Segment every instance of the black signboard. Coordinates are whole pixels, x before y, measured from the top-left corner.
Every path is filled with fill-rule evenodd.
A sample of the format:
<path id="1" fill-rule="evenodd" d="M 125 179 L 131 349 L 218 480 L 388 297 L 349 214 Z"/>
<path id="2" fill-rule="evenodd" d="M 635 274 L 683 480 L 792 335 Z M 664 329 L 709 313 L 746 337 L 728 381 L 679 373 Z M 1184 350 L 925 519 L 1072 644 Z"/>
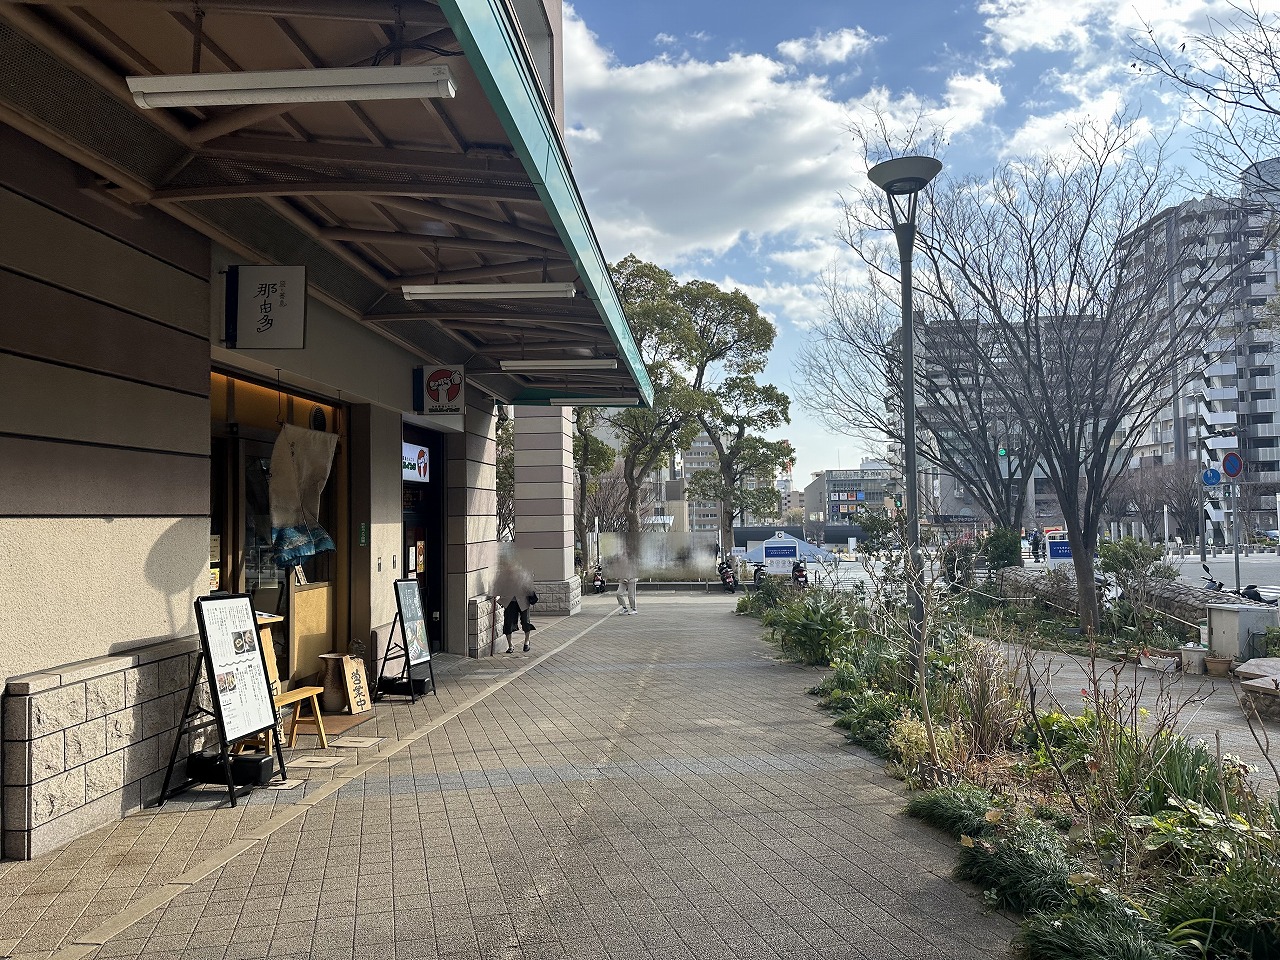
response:
<path id="1" fill-rule="evenodd" d="M 395 580 L 394 585 L 402 633 L 408 655 L 408 661 L 411 666 L 429 661 L 431 657 L 426 623 L 422 608 L 421 595 L 418 581 L 413 578 Z"/>
<path id="2" fill-rule="evenodd" d="M 384 686 L 388 682 L 401 682 L 407 685 L 411 701 L 416 702 L 415 682 L 426 678 L 432 693 L 436 692 L 426 621 L 423 613 L 420 589 L 416 578 L 396 579 L 394 586 L 398 612 L 393 622 L 377 675 L 375 700 L 380 700 L 385 693 Z M 401 661 L 400 674 L 388 677 L 385 671 L 389 661 Z M 414 677 L 411 668 L 426 663 L 427 677 Z M 401 643 L 394 640 L 397 623 L 400 627 Z"/>
<path id="3" fill-rule="evenodd" d="M 229 749 L 232 742 L 277 729 L 278 719 L 268 677 L 265 657 L 275 652 L 264 650 L 250 596 L 222 594 L 198 599 L 194 604 L 202 651 L 192 675 L 181 720 L 176 731 L 159 803 L 194 784 L 189 772 L 186 781 L 169 790 L 183 738 L 210 728 L 216 729 L 219 741 L 217 756 L 208 758 L 225 779 L 232 806 L 246 789 L 237 785 Z M 200 705 L 196 697 L 202 669 L 206 675 L 212 710 Z M 282 781 L 286 774 L 279 736 L 274 736 L 274 744 Z"/>

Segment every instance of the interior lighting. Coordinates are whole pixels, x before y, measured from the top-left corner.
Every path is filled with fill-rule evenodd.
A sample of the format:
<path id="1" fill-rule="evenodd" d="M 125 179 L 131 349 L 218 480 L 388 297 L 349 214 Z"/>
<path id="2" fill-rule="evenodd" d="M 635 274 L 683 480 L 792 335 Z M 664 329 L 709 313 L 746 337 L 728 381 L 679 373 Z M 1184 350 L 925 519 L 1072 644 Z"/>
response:
<path id="1" fill-rule="evenodd" d="M 448 66 L 392 65 L 372 67 L 350 67 L 127 77 L 126 82 L 139 108 L 185 107 L 433 98 L 453 98 L 456 89 Z"/>

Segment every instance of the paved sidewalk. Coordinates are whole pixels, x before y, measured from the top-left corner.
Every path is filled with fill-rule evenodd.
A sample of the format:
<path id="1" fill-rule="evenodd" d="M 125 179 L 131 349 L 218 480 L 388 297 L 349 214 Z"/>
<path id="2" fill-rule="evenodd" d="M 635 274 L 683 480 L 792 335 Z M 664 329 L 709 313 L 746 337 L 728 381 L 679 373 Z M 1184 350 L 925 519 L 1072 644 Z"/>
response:
<path id="1" fill-rule="evenodd" d="M 617 617 L 612 597 L 588 597 L 582 616 L 543 624 L 531 653 L 462 663 L 440 680 L 440 696 L 380 710 L 354 734 L 387 738 L 331 771 L 311 771 L 305 788 L 258 792 L 231 811 L 213 791 L 128 818 L 32 864 L 0 863 L 0 956 L 216 960 L 390 958 L 1002 958 L 1016 927 L 1002 916 L 985 914 L 975 892 L 949 880 L 955 845 L 901 814 L 901 787 L 852 747 L 803 693 L 817 673 L 775 661 L 755 622 L 733 616 L 733 597 L 644 595 L 638 617 Z"/>

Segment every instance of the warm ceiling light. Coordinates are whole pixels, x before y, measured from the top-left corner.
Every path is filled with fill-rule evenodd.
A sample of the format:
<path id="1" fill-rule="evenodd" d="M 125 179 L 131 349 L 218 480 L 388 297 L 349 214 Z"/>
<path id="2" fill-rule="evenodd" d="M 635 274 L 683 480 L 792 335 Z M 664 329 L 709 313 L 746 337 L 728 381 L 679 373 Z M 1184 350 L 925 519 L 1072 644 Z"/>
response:
<path id="1" fill-rule="evenodd" d="M 432 98 L 452 98 L 456 92 L 451 73 L 447 66 L 392 65 L 373 67 L 352 67 L 127 77 L 127 84 L 140 108 L 180 107 Z"/>
<path id="2" fill-rule="evenodd" d="M 427 285 L 406 284 L 400 288 L 406 300 L 464 300 L 469 299 L 490 300 L 549 298 L 573 298 L 577 292 L 573 282 L 557 283 L 468 284 L 464 283 L 431 284 Z"/>
<path id="3" fill-rule="evenodd" d="M 639 399 L 634 397 L 563 397 L 559 398 L 553 398 L 548 401 L 550 405 L 570 407 L 579 406 L 626 407 L 639 405 Z"/>
<path id="4" fill-rule="evenodd" d="M 500 360 L 501 369 L 505 371 L 518 372 L 573 370 L 617 369 L 617 359 L 535 359 L 531 360 Z"/>

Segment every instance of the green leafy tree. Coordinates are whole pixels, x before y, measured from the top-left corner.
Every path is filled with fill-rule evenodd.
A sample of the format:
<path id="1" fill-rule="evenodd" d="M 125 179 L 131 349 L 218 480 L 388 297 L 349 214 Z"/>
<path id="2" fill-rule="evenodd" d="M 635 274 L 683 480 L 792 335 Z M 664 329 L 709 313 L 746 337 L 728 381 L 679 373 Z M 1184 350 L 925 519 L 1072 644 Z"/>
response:
<path id="1" fill-rule="evenodd" d="M 573 409 L 573 454 L 575 497 L 575 540 L 583 549 L 584 562 L 590 550 L 586 549 L 589 539 L 589 526 L 588 503 L 592 493 L 596 491 L 600 483 L 600 478 L 611 470 L 616 458 L 616 451 L 592 432 L 601 424 L 603 418 L 599 409 L 592 407 L 578 407 Z"/>
<path id="2" fill-rule="evenodd" d="M 498 536 L 500 540 L 513 540 L 515 536 L 515 496 L 514 422 L 507 418 L 500 418 L 496 431 L 497 449 L 496 476 L 496 496 L 497 504 Z"/>
<path id="3" fill-rule="evenodd" d="M 760 516 L 776 516 L 780 507 L 780 496 L 774 484 L 777 473 L 794 460 L 794 453 L 788 440 L 768 441 L 756 431 L 773 429 L 789 422 L 789 398 L 774 386 L 757 384 L 751 376 L 737 375 L 726 379 L 711 395 L 711 403 L 697 417 L 716 454 L 717 468 L 698 471 L 688 478 L 687 495 L 689 499 L 717 501 L 721 505 L 720 526 L 721 543 L 731 543 L 734 519 L 743 520 L 748 513 Z M 766 357 L 774 339 L 771 326 L 766 343 L 761 343 L 761 358 Z"/>
<path id="4" fill-rule="evenodd" d="M 726 291 L 707 281 L 696 280 L 681 284 L 667 271 L 630 255 L 612 268 L 617 289 L 656 392 L 653 409 L 626 409 L 608 417 L 619 443 L 623 477 L 627 487 L 627 548 L 632 553 L 638 551 L 641 521 L 639 506 L 643 489 L 653 471 L 667 464 L 674 450 L 686 448 L 707 418 L 707 424 L 732 430 L 731 420 L 749 400 L 746 388 L 736 384 L 735 378 L 749 377 L 763 369 L 775 333 L 772 325 L 740 290 Z M 739 447 L 738 457 L 746 453 L 746 447 Z"/>
<path id="5" fill-rule="evenodd" d="M 850 520 L 851 524 L 858 525 L 863 533 L 859 543 L 860 548 L 870 551 L 875 551 L 881 549 L 889 544 L 895 531 L 895 523 L 891 518 L 884 514 L 863 509 L 851 515 Z"/>

